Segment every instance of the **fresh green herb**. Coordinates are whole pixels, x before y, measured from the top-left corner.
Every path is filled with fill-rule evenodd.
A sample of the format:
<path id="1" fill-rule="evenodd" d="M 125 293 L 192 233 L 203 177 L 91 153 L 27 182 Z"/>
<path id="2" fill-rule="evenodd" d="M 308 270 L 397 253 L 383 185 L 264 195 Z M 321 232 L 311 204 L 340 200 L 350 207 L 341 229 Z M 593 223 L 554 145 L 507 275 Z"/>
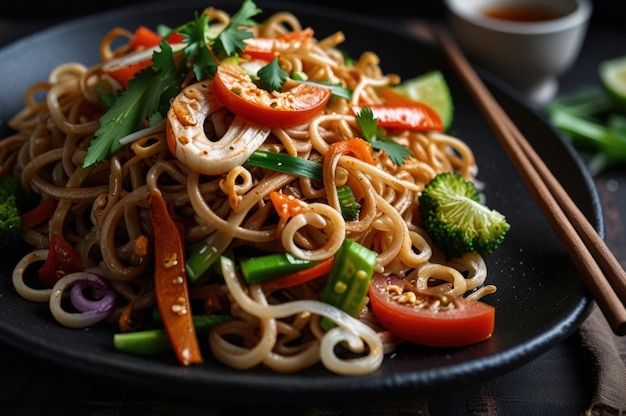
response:
<path id="1" fill-rule="evenodd" d="M 270 63 L 259 69 L 257 74 L 260 80 L 261 87 L 270 91 L 280 91 L 283 85 L 288 77 L 288 73 L 281 68 L 278 63 L 278 59 L 276 56 Z"/>
<path id="2" fill-rule="evenodd" d="M 328 81 L 308 81 L 310 82 L 323 85 L 327 87 L 331 90 L 332 95 L 336 97 L 343 98 L 349 101 L 352 99 L 352 95 L 353 91 L 338 84 L 333 84 Z"/>
<path id="3" fill-rule="evenodd" d="M 258 24 L 251 18 L 262 12 L 252 0 L 244 0 L 241 7 L 231 18 L 227 26 L 220 34 L 213 44 L 212 47 L 217 57 L 221 59 L 238 54 L 244 50 L 246 46 L 244 40 L 253 36 L 250 31 L 241 29 L 242 26 L 249 27 Z"/>
<path id="4" fill-rule="evenodd" d="M 90 145 L 82 166 L 87 167 L 100 162 L 110 155 L 115 153 L 124 146 L 118 140 L 141 129 L 144 122 L 152 117 L 159 111 L 166 111 L 165 102 L 177 94 L 178 89 L 175 84 L 176 74 L 172 50 L 167 42 L 161 42 L 161 51 L 153 53 L 154 66 L 146 68 L 129 81 L 128 88 L 119 95 L 111 107 L 99 120 L 100 125 Z"/>
<path id="5" fill-rule="evenodd" d="M 390 137 L 386 136 L 385 130 L 377 125 L 377 121 L 374 117 L 371 109 L 367 107 L 363 107 L 360 113 L 356 115 L 356 120 L 363 134 L 363 138 L 371 144 L 374 149 L 381 150 L 387 153 L 388 155 L 396 165 L 400 166 L 404 163 L 404 159 L 411 156 L 412 152 L 404 146 L 396 142 Z"/>
<path id="6" fill-rule="evenodd" d="M 200 80 L 212 78 L 215 74 L 218 64 L 210 49 L 210 40 L 207 35 L 209 26 L 207 15 L 203 14 L 182 28 L 180 32 L 185 38 L 184 54 L 187 61 L 193 62 L 192 69 L 196 79 Z"/>

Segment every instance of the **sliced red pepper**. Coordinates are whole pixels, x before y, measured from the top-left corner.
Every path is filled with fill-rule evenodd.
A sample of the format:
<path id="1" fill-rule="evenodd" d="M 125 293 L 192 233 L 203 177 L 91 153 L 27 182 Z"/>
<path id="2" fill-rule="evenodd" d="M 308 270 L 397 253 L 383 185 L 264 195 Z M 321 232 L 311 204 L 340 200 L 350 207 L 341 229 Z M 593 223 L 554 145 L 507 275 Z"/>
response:
<path id="1" fill-rule="evenodd" d="M 396 107 L 380 105 L 373 105 L 369 106 L 380 127 L 398 129 L 405 129 L 424 132 L 431 131 L 443 131 L 443 125 L 440 117 L 432 108 L 424 104 L 415 102 L 409 105 Z"/>
<path id="2" fill-rule="evenodd" d="M 443 131 L 443 123 L 438 113 L 431 107 L 424 103 L 408 99 L 389 88 L 383 88 L 378 92 L 385 101 L 385 105 L 375 105 L 369 106 L 373 112 L 373 116 L 378 120 L 378 125 L 382 127 L 389 128 L 408 129 L 416 131 Z"/>
<path id="3" fill-rule="evenodd" d="M 39 225 L 52 218 L 59 202 L 53 198 L 45 198 L 34 208 L 30 211 L 26 212 L 21 215 L 22 227 L 23 230 L 28 230 L 33 228 Z"/>
<path id="4" fill-rule="evenodd" d="M 353 138 L 351 139 L 337 141 L 330 145 L 327 156 L 331 156 L 336 153 L 345 154 L 351 154 L 361 160 L 373 165 L 374 163 L 371 153 L 370 143 L 360 138 Z M 324 163 L 331 159 L 331 157 L 326 157 Z"/>
<path id="5" fill-rule="evenodd" d="M 279 36 L 275 38 L 268 38 L 254 37 L 243 40 L 247 45 L 241 55 L 249 55 L 252 59 L 258 59 L 270 62 L 282 51 L 290 47 L 298 47 L 311 40 L 314 32 L 310 27 L 302 30 L 288 33 Z"/>
<path id="6" fill-rule="evenodd" d="M 285 275 L 272 279 L 266 281 L 262 284 L 265 291 L 270 292 L 272 291 L 300 285 L 312 280 L 328 274 L 332 267 L 334 257 L 331 257 L 307 269 Z"/>
<path id="7" fill-rule="evenodd" d="M 130 48 L 135 50 L 154 47 L 158 45 L 161 41 L 164 38 L 158 34 L 145 26 L 139 26 L 135 31 L 134 35 L 129 44 Z M 182 42 L 184 38 L 182 34 L 177 33 L 173 33 L 168 39 L 168 43 L 173 44 Z"/>
<path id="8" fill-rule="evenodd" d="M 311 83 L 302 83 L 287 91 L 281 92 L 270 92 L 260 88 L 254 84 L 245 70 L 237 65 L 231 64 L 221 64 L 217 70 L 212 85 L 215 96 L 221 103 L 231 111 L 246 120 L 259 125 L 278 128 L 298 126 L 308 122 L 319 113 L 323 111 L 331 95 L 329 88 Z"/>
<path id="9" fill-rule="evenodd" d="M 191 305 L 188 291 L 183 240 L 178 226 L 169 214 L 166 203 L 160 191 L 152 188 L 150 200 L 150 213 L 154 234 L 154 244 L 155 266 L 154 281 L 158 307 L 167 333 L 178 361 L 185 366 L 202 362 L 202 357 L 193 323 Z"/>
<path id="10" fill-rule="evenodd" d="M 276 191 L 272 191 L 269 195 L 271 201 L 276 211 L 281 218 L 289 218 L 294 216 L 298 214 L 306 206 L 305 202 L 295 197 Z"/>
<path id="11" fill-rule="evenodd" d="M 152 56 L 154 51 L 159 49 L 159 43 L 164 38 L 145 26 L 139 26 L 129 44 L 130 48 L 134 50 L 126 55 L 106 63 L 103 68 L 107 74 L 119 82 L 122 86 L 127 87 L 130 80 L 138 73 L 142 70 L 152 65 Z M 174 32 L 167 40 L 170 45 L 181 43 L 184 39 L 183 35 Z"/>
<path id="12" fill-rule="evenodd" d="M 77 250 L 60 236 L 52 236 L 48 253 L 46 260 L 38 272 L 39 280 L 47 286 L 52 288 L 64 275 L 82 271 L 84 267 L 80 254 Z"/>
<path id="13" fill-rule="evenodd" d="M 125 65 L 121 65 L 112 69 L 108 69 L 107 72 L 110 76 L 116 80 L 126 88 L 129 82 L 136 74 L 140 72 L 144 69 L 152 65 L 152 53 L 150 53 L 150 57 L 147 59 L 141 59 L 135 62 L 131 62 Z"/>

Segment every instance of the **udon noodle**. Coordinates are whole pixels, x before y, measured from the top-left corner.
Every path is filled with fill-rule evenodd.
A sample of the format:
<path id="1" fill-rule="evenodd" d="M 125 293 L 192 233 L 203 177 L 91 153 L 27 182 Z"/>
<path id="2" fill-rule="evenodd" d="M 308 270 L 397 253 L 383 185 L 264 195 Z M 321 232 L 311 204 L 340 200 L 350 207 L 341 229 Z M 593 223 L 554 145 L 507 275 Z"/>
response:
<path id="1" fill-rule="evenodd" d="M 426 183 L 440 172 L 454 171 L 473 181 L 477 169 L 472 151 L 462 140 L 440 132 L 399 132 L 394 138 L 414 154 L 400 166 L 392 162 L 386 152 L 372 151 L 373 166 L 350 155 L 338 155 L 325 165 L 323 185 L 313 180 L 241 163 L 218 175 L 201 174 L 190 167 L 194 155 L 178 159 L 168 148 L 165 122 L 123 138 L 124 147 L 108 159 L 86 168 L 82 164 L 102 114 L 96 85 L 121 88 L 103 72 L 104 63 L 128 53 L 132 33 L 116 27 L 103 40 L 100 46 L 101 62 L 91 66 L 68 62 L 53 69 L 47 81 L 32 85 L 25 94 L 25 107 L 9 122 L 14 134 L 0 141 L 0 173 L 18 176 L 25 191 L 37 199 L 53 198 L 59 202 L 51 219 L 38 227 L 24 231 L 23 238 L 33 249 L 17 265 L 12 279 L 19 294 L 30 301 L 54 303 L 53 311 L 63 307 L 51 288 L 39 289 L 28 283 L 26 269 L 45 260 L 52 236 L 61 236 L 78 250 L 86 267 L 104 277 L 117 292 L 118 306 L 112 314 L 96 319 L 79 319 L 76 313 L 53 313 L 63 326 L 84 327 L 103 320 L 125 331 L 141 330 L 155 303 L 152 273 L 152 229 L 149 212 L 150 189 L 160 190 L 172 215 L 186 224 L 184 240 L 188 248 L 202 242 L 208 242 L 221 257 L 221 280 L 213 278 L 189 287 L 191 300 L 209 312 L 230 313 L 236 318 L 212 329 L 207 341 L 212 355 L 232 368 L 249 369 L 261 364 L 280 372 L 296 372 L 321 362 L 328 370 L 341 374 L 365 374 L 376 370 L 399 341 L 381 328 L 367 306 L 357 319 L 318 299 L 323 278 L 289 289 L 267 291 L 262 284 L 245 284 L 231 259 L 224 254 L 247 247 L 264 252 L 286 251 L 301 259 L 323 260 L 332 256 L 347 237 L 377 252 L 375 271 L 412 279 L 420 290 L 478 298 L 496 289 L 485 284 L 486 268 L 483 259 L 476 252 L 448 261 L 419 226 L 416 198 Z M 329 80 L 353 91 L 352 99 L 331 99 L 323 112 L 307 123 L 293 128 L 271 128 L 259 148 L 321 162 L 333 143 L 361 136 L 352 107 L 383 102 L 376 89 L 400 82 L 398 75 L 382 73 L 376 53 L 365 51 L 349 66 L 339 48 L 345 37 L 339 32 L 280 52 L 280 66 L 288 72 L 305 72 L 309 80 Z M 256 37 L 272 38 L 303 29 L 297 17 L 286 11 L 270 15 L 263 23 L 250 29 Z M 307 202 L 303 212 L 287 221 L 278 220 L 268 196 L 274 190 Z M 361 212 L 356 220 L 345 221 L 339 212 L 336 187 L 349 182 L 360 196 Z M 233 114 L 222 108 L 209 116 L 203 126 L 220 138 L 233 122 Z M 231 17 L 224 11 L 206 8 L 212 26 L 226 25 Z M 319 326 L 323 315 L 338 324 L 328 332 Z M 335 352 L 338 344 L 351 350 L 349 359 Z M 198 82 L 190 75 L 184 87 Z M 442 283 L 432 287 L 433 278 Z"/>

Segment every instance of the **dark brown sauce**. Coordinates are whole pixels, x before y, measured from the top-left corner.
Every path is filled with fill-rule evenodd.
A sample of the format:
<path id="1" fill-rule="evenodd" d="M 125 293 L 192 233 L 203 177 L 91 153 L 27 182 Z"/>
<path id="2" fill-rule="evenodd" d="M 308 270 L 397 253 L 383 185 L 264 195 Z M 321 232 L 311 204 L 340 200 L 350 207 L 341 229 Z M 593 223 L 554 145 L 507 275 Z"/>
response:
<path id="1" fill-rule="evenodd" d="M 503 20 L 521 22 L 538 22 L 552 20 L 563 16 L 563 14 L 550 8 L 537 5 L 504 5 L 500 6 L 496 6 L 483 10 L 482 12 L 485 16 L 496 19 Z"/>

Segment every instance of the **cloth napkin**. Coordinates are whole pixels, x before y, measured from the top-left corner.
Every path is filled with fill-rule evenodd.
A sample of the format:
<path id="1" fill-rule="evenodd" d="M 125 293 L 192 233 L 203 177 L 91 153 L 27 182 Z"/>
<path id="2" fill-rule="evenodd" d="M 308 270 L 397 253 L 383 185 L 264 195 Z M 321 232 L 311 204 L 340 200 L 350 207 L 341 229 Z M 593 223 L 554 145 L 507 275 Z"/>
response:
<path id="1" fill-rule="evenodd" d="M 590 359 L 596 384 L 595 393 L 590 408 L 586 411 L 586 416 L 626 415 L 626 338 L 615 336 L 597 306 L 590 316 L 581 326 L 579 333 L 582 347 L 588 352 Z"/>

